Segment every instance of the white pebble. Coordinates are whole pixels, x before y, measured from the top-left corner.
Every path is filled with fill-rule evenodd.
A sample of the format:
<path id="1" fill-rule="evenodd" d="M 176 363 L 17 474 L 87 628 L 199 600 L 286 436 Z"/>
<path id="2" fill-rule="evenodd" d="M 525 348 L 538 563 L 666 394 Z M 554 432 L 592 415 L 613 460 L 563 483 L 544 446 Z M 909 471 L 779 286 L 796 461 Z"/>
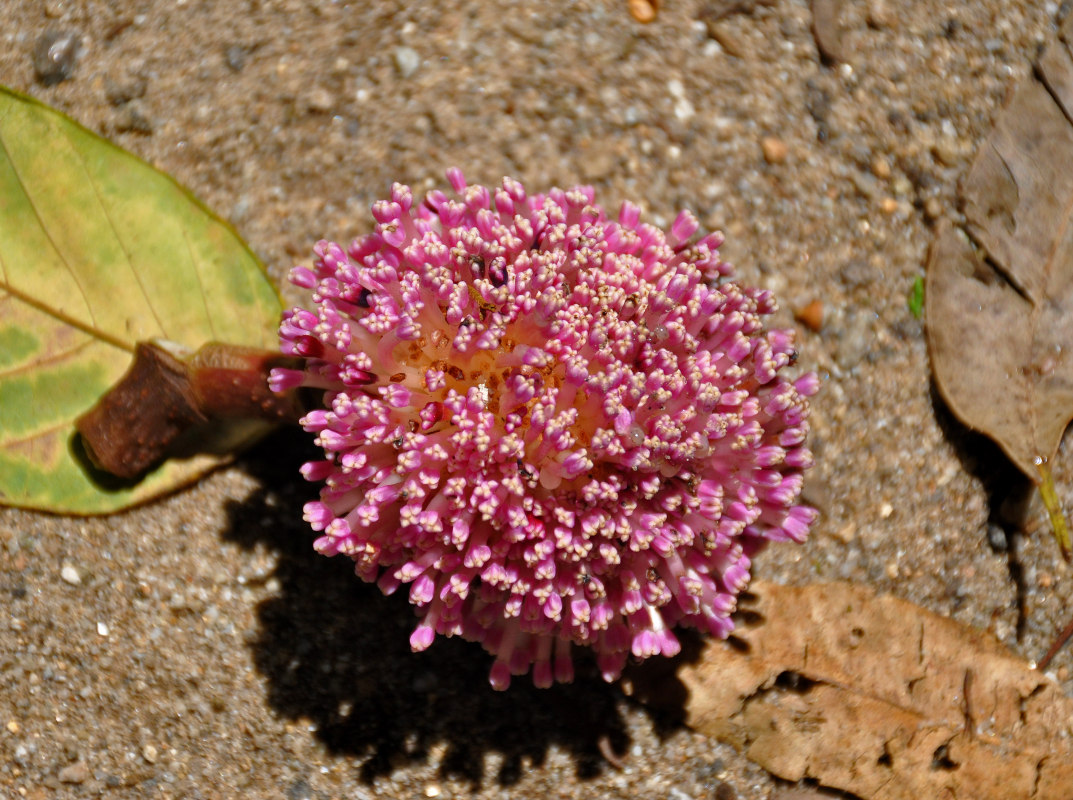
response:
<path id="1" fill-rule="evenodd" d="M 103 622 L 97 622 L 97 631 L 100 636 L 105 637 L 109 636 L 109 628 L 107 624 Z"/>
<path id="2" fill-rule="evenodd" d="M 675 101 L 674 108 L 674 112 L 677 119 L 683 122 L 689 121 L 695 114 L 695 109 L 688 99 L 683 97 Z"/>
<path id="3" fill-rule="evenodd" d="M 76 586 L 81 584 L 81 578 L 80 574 L 76 568 L 70 564 L 65 563 L 61 569 L 61 577 L 63 581 L 71 585 Z"/>
<path id="4" fill-rule="evenodd" d="M 402 46 L 394 49 L 394 58 L 396 67 L 399 73 L 402 78 L 408 78 L 414 74 L 420 65 L 420 56 L 417 51 L 410 47 Z"/>

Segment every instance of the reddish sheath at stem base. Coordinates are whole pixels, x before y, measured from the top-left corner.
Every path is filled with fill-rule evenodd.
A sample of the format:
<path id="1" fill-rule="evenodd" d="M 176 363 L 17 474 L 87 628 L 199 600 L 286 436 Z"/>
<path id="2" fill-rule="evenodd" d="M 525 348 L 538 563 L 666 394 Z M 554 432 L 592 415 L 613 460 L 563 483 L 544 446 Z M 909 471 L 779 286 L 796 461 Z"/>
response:
<path id="1" fill-rule="evenodd" d="M 212 342 L 187 355 L 168 342 L 141 342 L 136 345 L 134 360 L 124 377 L 75 423 L 87 454 L 96 467 L 124 479 L 134 479 L 170 455 L 177 442 L 197 438 L 197 432 L 222 421 L 261 420 L 272 423 L 297 423 L 304 411 L 295 391 L 279 395 L 268 390 L 268 373 L 275 367 L 292 366 L 297 359 L 282 356 L 277 352 Z"/>

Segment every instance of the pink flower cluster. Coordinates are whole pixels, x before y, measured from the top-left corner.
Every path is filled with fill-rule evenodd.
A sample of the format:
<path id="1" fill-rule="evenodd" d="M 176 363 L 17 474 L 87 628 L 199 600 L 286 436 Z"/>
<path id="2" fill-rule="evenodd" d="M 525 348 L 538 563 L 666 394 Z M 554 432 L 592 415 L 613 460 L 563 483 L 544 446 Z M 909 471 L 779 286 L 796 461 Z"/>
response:
<path id="1" fill-rule="evenodd" d="M 616 679 L 631 653 L 638 658 L 678 652 L 673 626 L 685 623 L 724 638 L 731 630 L 737 594 L 749 583 L 751 558 L 765 540 L 804 540 L 816 512 L 798 503 L 804 470 L 813 462 L 806 445 L 808 398 L 819 386 L 814 373 L 789 381 L 778 373 L 794 359 L 792 331 L 764 331 L 761 318 L 776 310 L 771 293 L 730 282 L 731 267 L 718 259 L 719 233 L 690 242 L 699 225 L 689 212 L 681 212 L 667 233 L 639 221 L 640 209 L 629 203 L 610 221 L 588 186 L 533 195 L 509 177 L 496 189 L 467 185 L 458 169 L 447 172 L 457 199 L 435 190 L 416 203 L 409 187 L 398 185 L 372 208 L 376 230 L 345 248 L 322 240 L 313 268 L 296 267 L 290 280 L 312 293 L 313 310 L 293 309 L 281 321 L 282 352 L 305 357 L 305 370 L 275 370 L 272 388 L 313 387 L 324 390 L 324 407 L 303 418 L 326 456 L 302 467 L 306 479 L 325 482 L 319 499 L 305 508 L 320 553 L 350 556 L 360 577 L 390 594 L 405 584 L 421 619 L 410 639 L 415 652 L 429 647 L 437 633 L 478 641 L 496 658 L 489 680 L 498 689 L 530 670 L 538 687 L 573 679 L 572 645 L 592 647 L 605 679 Z"/>

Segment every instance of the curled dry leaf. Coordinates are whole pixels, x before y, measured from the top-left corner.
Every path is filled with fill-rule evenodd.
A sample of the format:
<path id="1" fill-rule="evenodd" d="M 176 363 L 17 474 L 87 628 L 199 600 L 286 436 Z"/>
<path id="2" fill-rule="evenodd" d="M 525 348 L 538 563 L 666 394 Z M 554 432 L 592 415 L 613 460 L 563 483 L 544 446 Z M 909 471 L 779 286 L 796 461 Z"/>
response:
<path id="1" fill-rule="evenodd" d="M 1073 704 L 1054 683 L 989 635 L 890 596 L 877 596 L 871 588 L 846 583 L 822 584 L 796 588 L 758 581 L 743 601 L 740 628 L 730 640 L 706 643 L 698 660 L 678 667 L 677 682 L 638 671 L 625 688 L 652 705 L 678 704 L 689 726 L 735 746 L 772 773 L 787 780 L 814 779 L 823 785 L 875 800 L 942 798 L 1068 800 L 1073 782 L 1073 746 L 1070 739 Z"/>
<path id="2" fill-rule="evenodd" d="M 1073 169 L 1073 58 L 1069 44 L 1073 36 L 1073 19 L 1070 15 L 1042 55 L 1034 76 L 1020 85 L 978 153 L 961 187 L 968 233 L 942 224 L 929 253 L 925 298 L 929 350 L 937 388 L 949 407 L 965 424 L 992 437 L 1019 468 L 1035 482 L 1041 481 L 1037 465 L 1053 458 L 1073 412 Z"/>

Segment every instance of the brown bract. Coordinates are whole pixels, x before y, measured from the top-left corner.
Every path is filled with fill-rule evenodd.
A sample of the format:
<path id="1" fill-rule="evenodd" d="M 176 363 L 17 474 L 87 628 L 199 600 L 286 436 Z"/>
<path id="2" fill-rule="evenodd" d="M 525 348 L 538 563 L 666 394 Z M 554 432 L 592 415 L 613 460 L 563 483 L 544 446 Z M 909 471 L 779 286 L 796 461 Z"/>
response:
<path id="1" fill-rule="evenodd" d="M 666 678 L 652 683 L 639 676 L 629 688 L 644 701 L 661 706 L 676 693 L 689 726 L 731 744 L 775 775 L 793 781 L 809 778 L 827 786 L 875 800 L 943 798 L 1067 800 L 1073 781 L 1073 755 L 1066 729 L 1073 714 L 1073 704 L 1052 681 L 989 635 L 892 596 L 879 596 L 870 588 L 845 582 L 792 588 L 757 580 L 743 603 L 740 628 L 728 642 L 707 642 L 699 659 L 678 669 L 678 684 Z"/>
<path id="2" fill-rule="evenodd" d="M 1020 84 L 961 184 L 967 231 L 940 224 L 927 264 L 926 313 L 929 350 L 937 388 L 949 407 L 965 424 L 992 437 L 1024 473 L 1039 483 L 1038 464 L 1052 459 L 1073 413 L 1073 275 L 1073 173 L 1067 166 L 1073 162 L 1073 61 L 1068 43 L 1073 35 L 1073 17 L 1068 18 L 1037 64 L 1036 76 Z"/>
<path id="3" fill-rule="evenodd" d="M 250 439 L 250 431 L 268 427 L 264 423 L 296 423 L 303 411 L 296 393 L 278 395 L 269 391 L 268 376 L 273 366 L 294 366 L 295 360 L 270 351 L 219 343 L 207 343 L 194 353 L 183 353 L 162 343 L 138 342 L 132 364 L 124 377 L 75 423 L 86 452 L 94 466 L 122 479 L 135 479 L 165 458 L 191 451 L 226 453 Z"/>

